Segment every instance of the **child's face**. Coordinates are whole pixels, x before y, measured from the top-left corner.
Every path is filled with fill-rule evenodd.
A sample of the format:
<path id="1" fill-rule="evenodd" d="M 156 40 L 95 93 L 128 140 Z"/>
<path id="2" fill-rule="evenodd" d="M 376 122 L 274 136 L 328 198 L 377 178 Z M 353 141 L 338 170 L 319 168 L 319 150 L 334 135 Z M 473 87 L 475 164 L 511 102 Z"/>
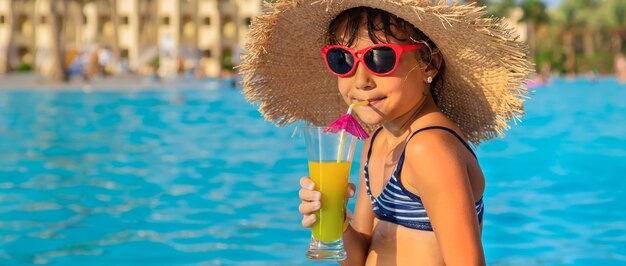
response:
<path id="1" fill-rule="evenodd" d="M 360 62 L 352 75 L 345 77 L 338 77 L 338 84 L 339 90 L 344 100 L 348 105 L 354 103 L 366 100 L 370 100 L 370 106 L 356 107 L 354 111 L 363 122 L 370 124 L 385 124 L 391 122 L 407 113 L 419 103 L 423 101 L 423 92 L 427 87 L 424 82 L 425 78 L 424 73 L 425 65 L 417 60 L 416 50 L 402 53 L 396 70 L 388 76 L 377 76 L 367 71 Z M 351 48 L 359 50 L 370 46 L 374 44 L 368 35 L 367 28 L 364 26 L 359 29 L 356 42 Z M 403 45 L 414 44 L 413 42 L 401 42 L 389 36 L 391 43 Z M 397 33 L 399 38 L 404 38 L 403 34 Z M 385 36 L 380 36 L 383 41 Z"/>

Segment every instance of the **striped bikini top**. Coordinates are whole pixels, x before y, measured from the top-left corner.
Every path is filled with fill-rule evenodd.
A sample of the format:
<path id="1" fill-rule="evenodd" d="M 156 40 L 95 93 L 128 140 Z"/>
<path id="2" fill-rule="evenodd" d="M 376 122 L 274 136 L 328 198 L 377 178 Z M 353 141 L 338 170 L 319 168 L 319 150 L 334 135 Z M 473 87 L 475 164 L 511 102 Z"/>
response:
<path id="1" fill-rule="evenodd" d="M 402 153 L 390 179 L 378 197 L 374 197 L 371 192 L 369 180 L 368 165 L 372 150 L 373 143 L 375 138 L 382 128 L 380 128 L 372 136 L 369 149 L 364 167 L 364 175 L 366 183 L 366 189 L 372 203 L 374 212 L 378 219 L 404 226 L 408 228 L 428 231 L 432 231 L 432 227 L 428 216 L 420 198 L 406 189 L 401 183 L 398 175 L 402 167 L 404 161 L 406 146 Z M 432 126 L 417 130 L 409 137 L 409 141 L 415 134 L 425 130 L 438 129 L 445 130 L 451 133 L 463 143 L 476 158 L 476 155 L 468 144 L 455 132 L 448 128 L 440 126 Z M 484 207 L 482 198 L 474 204 L 478 215 L 479 223 L 482 223 Z"/>

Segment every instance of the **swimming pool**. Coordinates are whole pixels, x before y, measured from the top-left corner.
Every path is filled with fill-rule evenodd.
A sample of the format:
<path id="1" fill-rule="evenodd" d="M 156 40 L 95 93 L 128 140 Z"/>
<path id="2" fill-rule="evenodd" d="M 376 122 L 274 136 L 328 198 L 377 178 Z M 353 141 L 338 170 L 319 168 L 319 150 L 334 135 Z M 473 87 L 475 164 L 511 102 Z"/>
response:
<path id="1" fill-rule="evenodd" d="M 311 232 L 300 227 L 297 193 L 299 177 L 307 173 L 303 139 L 291 137 L 294 127 L 277 128 L 263 120 L 255 108 L 244 101 L 239 91 L 217 86 L 185 86 L 173 90 L 141 89 L 83 92 L 79 90 L 0 90 L 0 265 L 33 263 L 133 265 L 155 264 L 172 265 L 321 265 L 304 259 Z M 483 240 L 489 265 L 618 265 L 626 263 L 626 183 L 623 179 L 626 169 L 626 87 L 609 78 L 593 85 L 582 79 L 572 82 L 557 79 L 551 87 L 538 88 L 527 105 L 527 116 L 506 133 L 508 137 L 480 145 L 478 155 L 487 179 Z M 357 180 L 357 168 L 353 167 L 351 180 Z"/>

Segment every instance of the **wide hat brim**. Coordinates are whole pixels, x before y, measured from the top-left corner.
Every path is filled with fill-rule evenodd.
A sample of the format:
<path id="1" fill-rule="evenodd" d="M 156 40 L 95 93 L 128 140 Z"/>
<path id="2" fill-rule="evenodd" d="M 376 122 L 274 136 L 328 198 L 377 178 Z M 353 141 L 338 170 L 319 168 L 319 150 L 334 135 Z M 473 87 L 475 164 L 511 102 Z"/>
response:
<path id="1" fill-rule="evenodd" d="M 319 50 L 326 45 L 324 37 L 331 21 L 341 12 L 354 7 L 365 6 L 384 10 L 405 20 L 418 28 L 436 44 L 443 56 L 446 66 L 443 77 L 443 87 L 438 93 L 438 104 L 443 113 L 456 122 L 469 140 L 475 145 L 503 134 L 510 121 L 518 119 L 523 115 L 523 103 L 527 90 L 524 85 L 531 66 L 527 58 L 526 45 L 518 40 L 514 30 L 498 19 L 484 17 L 484 8 L 471 5 L 449 5 L 446 0 L 438 1 L 378 0 L 374 1 L 354 0 L 298 0 L 294 1 L 278 1 L 270 5 L 271 11 L 256 17 L 251 24 L 246 47 L 248 54 L 244 55 L 240 70 L 244 78 L 244 93 L 248 101 L 260 105 L 259 111 L 269 120 L 278 125 L 284 125 L 301 120 L 320 126 L 326 126 L 346 112 L 348 107 L 339 94 L 336 78 L 327 69 Z M 363 125 L 371 132 L 378 125 Z"/>

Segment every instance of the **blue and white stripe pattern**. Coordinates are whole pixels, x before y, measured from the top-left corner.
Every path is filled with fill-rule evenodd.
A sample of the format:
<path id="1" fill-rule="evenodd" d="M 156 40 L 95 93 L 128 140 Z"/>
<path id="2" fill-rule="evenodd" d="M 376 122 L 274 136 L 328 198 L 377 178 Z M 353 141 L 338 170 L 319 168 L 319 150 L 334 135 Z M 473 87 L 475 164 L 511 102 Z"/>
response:
<path id="1" fill-rule="evenodd" d="M 404 151 L 402 153 L 391 178 L 385 186 L 379 196 L 375 198 L 372 194 L 370 189 L 368 165 L 372 149 L 372 144 L 376 136 L 380 132 L 380 128 L 372 135 L 370 146 L 364 168 L 364 175 L 366 183 L 366 189 L 372 203 L 374 212 L 379 219 L 414 229 L 432 231 L 432 227 L 428 216 L 420 198 L 416 195 L 405 189 L 398 179 L 398 174 L 403 164 L 405 154 Z M 475 155 L 467 143 L 451 129 L 435 126 L 437 127 L 429 127 L 418 130 L 411 135 L 411 137 L 423 130 L 432 129 L 443 129 L 449 131 L 465 144 L 466 147 Z M 479 223 L 482 223 L 484 207 L 482 197 L 475 205 L 478 216 Z"/>

